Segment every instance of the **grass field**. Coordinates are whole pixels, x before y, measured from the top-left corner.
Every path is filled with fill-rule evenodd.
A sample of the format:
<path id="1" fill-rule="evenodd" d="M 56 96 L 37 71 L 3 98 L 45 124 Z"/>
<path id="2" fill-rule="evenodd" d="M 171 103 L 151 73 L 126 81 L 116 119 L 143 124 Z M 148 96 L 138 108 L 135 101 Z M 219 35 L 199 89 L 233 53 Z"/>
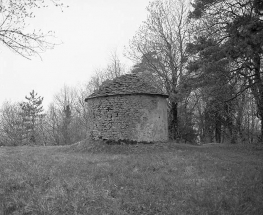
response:
<path id="1" fill-rule="evenodd" d="M 45 215 L 52 214 L 120 214 L 188 214 L 263 214 L 263 146 L 254 147 L 233 145 L 213 145 L 201 146 L 181 145 L 172 143 L 161 145 L 102 146 L 83 142 L 72 146 L 54 147 L 0 147 L 0 214 L 21 214 L 28 215 L 41 214 Z"/>

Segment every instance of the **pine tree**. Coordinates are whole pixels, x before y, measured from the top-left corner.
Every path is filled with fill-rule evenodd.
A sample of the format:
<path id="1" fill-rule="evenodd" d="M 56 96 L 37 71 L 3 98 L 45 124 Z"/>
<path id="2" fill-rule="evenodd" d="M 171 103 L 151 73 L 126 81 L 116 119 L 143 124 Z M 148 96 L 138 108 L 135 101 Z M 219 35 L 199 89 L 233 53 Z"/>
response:
<path id="1" fill-rule="evenodd" d="M 207 80 L 212 79 L 211 74 L 215 74 L 215 71 L 222 74 L 222 70 L 227 78 L 226 83 L 233 85 L 238 83 L 239 87 L 234 98 L 249 90 L 253 94 L 257 107 L 258 115 L 261 121 L 261 140 L 263 140 L 263 81 L 262 70 L 263 48 L 263 7 L 262 0 L 196 0 L 192 2 L 193 9 L 190 15 L 196 26 L 194 39 L 188 48 L 193 51 L 192 60 L 190 64 L 190 70 L 194 71 Z"/>
<path id="2" fill-rule="evenodd" d="M 32 143 L 36 143 L 36 130 L 41 118 L 43 118 L 44 114 L 43 113 L 44 110 L 43 109 L 42 102 L 43 104 L 43 97 L 37 95 L 33 89 L 31 93 L 30 91 L 30 95 L 25 97 L 25 99 L 28 101 L 20 103 L 21 108 L 23 112 L 22 111 L 24 125 L 25 125 L 26 138 Z"/>

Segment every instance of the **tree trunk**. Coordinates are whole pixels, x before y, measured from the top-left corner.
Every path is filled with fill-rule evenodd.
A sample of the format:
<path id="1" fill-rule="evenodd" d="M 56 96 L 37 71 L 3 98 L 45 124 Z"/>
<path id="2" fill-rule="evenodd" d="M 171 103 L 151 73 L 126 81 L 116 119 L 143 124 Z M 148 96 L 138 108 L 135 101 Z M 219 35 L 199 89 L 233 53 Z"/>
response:
<path id="1" fill-rule="evenodd" d="M 178 107 L 178 104 L 176 102 L 172 102 L 171 105 L 171 111 L 172 119 L 171 126 L 172 138 L 175 139 L 178 137 L 178 109 L 177 111 Z"/>
<path id="2" fill-rule="evenodd" d="M 216 143 L 221 143 L 221 126 L 222 128 L 221 124 L 221 121 L 219 116 L 216 116 L 215 127 L 215 137 Z"/>
<path id="3" fill-rule="evenodd" d="M 254 59 L 253 57 L 254 71 L 255 72 L 254 79 L 254 84 L 251 84 L 251 80 L 250 83 L 252 92 L 255 98 L 257 104 L 258 114 L 260 118 L 261 124 L 261 132 L 259 140 L 262 144 L 263 142 L 263 83 L 261 79 L 260 68 L 261 64 L 261 59 L 259 54 L 255 54 Z"/>
<path id="4" fill-rule="evenodd" d="M 237 136 L 235 131 L 236 129 L 234 126 L 234 124 L 232 120 L 233 119 L 229 120 L 227 128 L 228 128 L 230 138 L 230 142 L 231 144 L 235 144 L 237 140 Z"/>
<path id="5" fill-rule="evenodd" d="M 259 109 L 258 111 L 259 113 L 261 125 L 260 130 L 260 136 L 258 141 L 262 143 L 263 145 L 263 109 Z"/>

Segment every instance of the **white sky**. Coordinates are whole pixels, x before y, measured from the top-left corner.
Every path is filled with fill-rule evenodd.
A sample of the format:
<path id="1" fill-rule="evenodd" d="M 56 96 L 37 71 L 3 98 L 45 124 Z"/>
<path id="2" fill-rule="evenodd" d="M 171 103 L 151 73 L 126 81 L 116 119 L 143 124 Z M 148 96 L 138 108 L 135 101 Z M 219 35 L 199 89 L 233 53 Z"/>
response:
<path id="1" fill-rule="evenodd" d="M 28 60 L 16 54 L 1 44 L 0 45 L 0 105 L 5 101 L 22 101 L 27 94 L 34 89 L 39 95 L 44 97 L 44 108 L 52 101 L 54 95 L 65 85 L 74 86 L 88 82 L 89 78 L 93 75 L 95 70 L 106 66 L 110 59 L 111 54 L 116 48 L 122 62 L 130 66 L 133 64 L 123 57 L 124 46 L 127 46 L 129 41 L 134 35 L 136 31 L 146 18 L 147 14 L 146 10 L 149 0 L 63 0 L 70 7 L 65 9 L 63 13 L 56 7 L 49 8 L 38 14 L 37 18 L 32 22 L 30 27 L 47 31 L 54 30 L 58 39 L 64 43 L 42 54 L 42 60 L 36 56 L 32 60 Z"/>

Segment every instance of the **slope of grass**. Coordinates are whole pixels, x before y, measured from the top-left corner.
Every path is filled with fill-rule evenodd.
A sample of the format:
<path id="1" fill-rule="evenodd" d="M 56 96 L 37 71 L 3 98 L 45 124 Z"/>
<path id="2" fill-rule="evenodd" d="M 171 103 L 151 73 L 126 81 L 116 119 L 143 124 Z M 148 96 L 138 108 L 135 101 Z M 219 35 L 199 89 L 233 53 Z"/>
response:
<path id="1" fill-rule="evenodd" d="M 89 145 L 85 141 L 72 146 L 56 147 L 22 147 L 12 148 L 4 147 L 0 148 L 0 214 L 113 214 L 263 214 L 263 152 L 262 147 L 215 145 L 198 147 L 170 143 L 165 145 L 161 144 L 132 146 L 108 146 L 98 142 Z"/>

